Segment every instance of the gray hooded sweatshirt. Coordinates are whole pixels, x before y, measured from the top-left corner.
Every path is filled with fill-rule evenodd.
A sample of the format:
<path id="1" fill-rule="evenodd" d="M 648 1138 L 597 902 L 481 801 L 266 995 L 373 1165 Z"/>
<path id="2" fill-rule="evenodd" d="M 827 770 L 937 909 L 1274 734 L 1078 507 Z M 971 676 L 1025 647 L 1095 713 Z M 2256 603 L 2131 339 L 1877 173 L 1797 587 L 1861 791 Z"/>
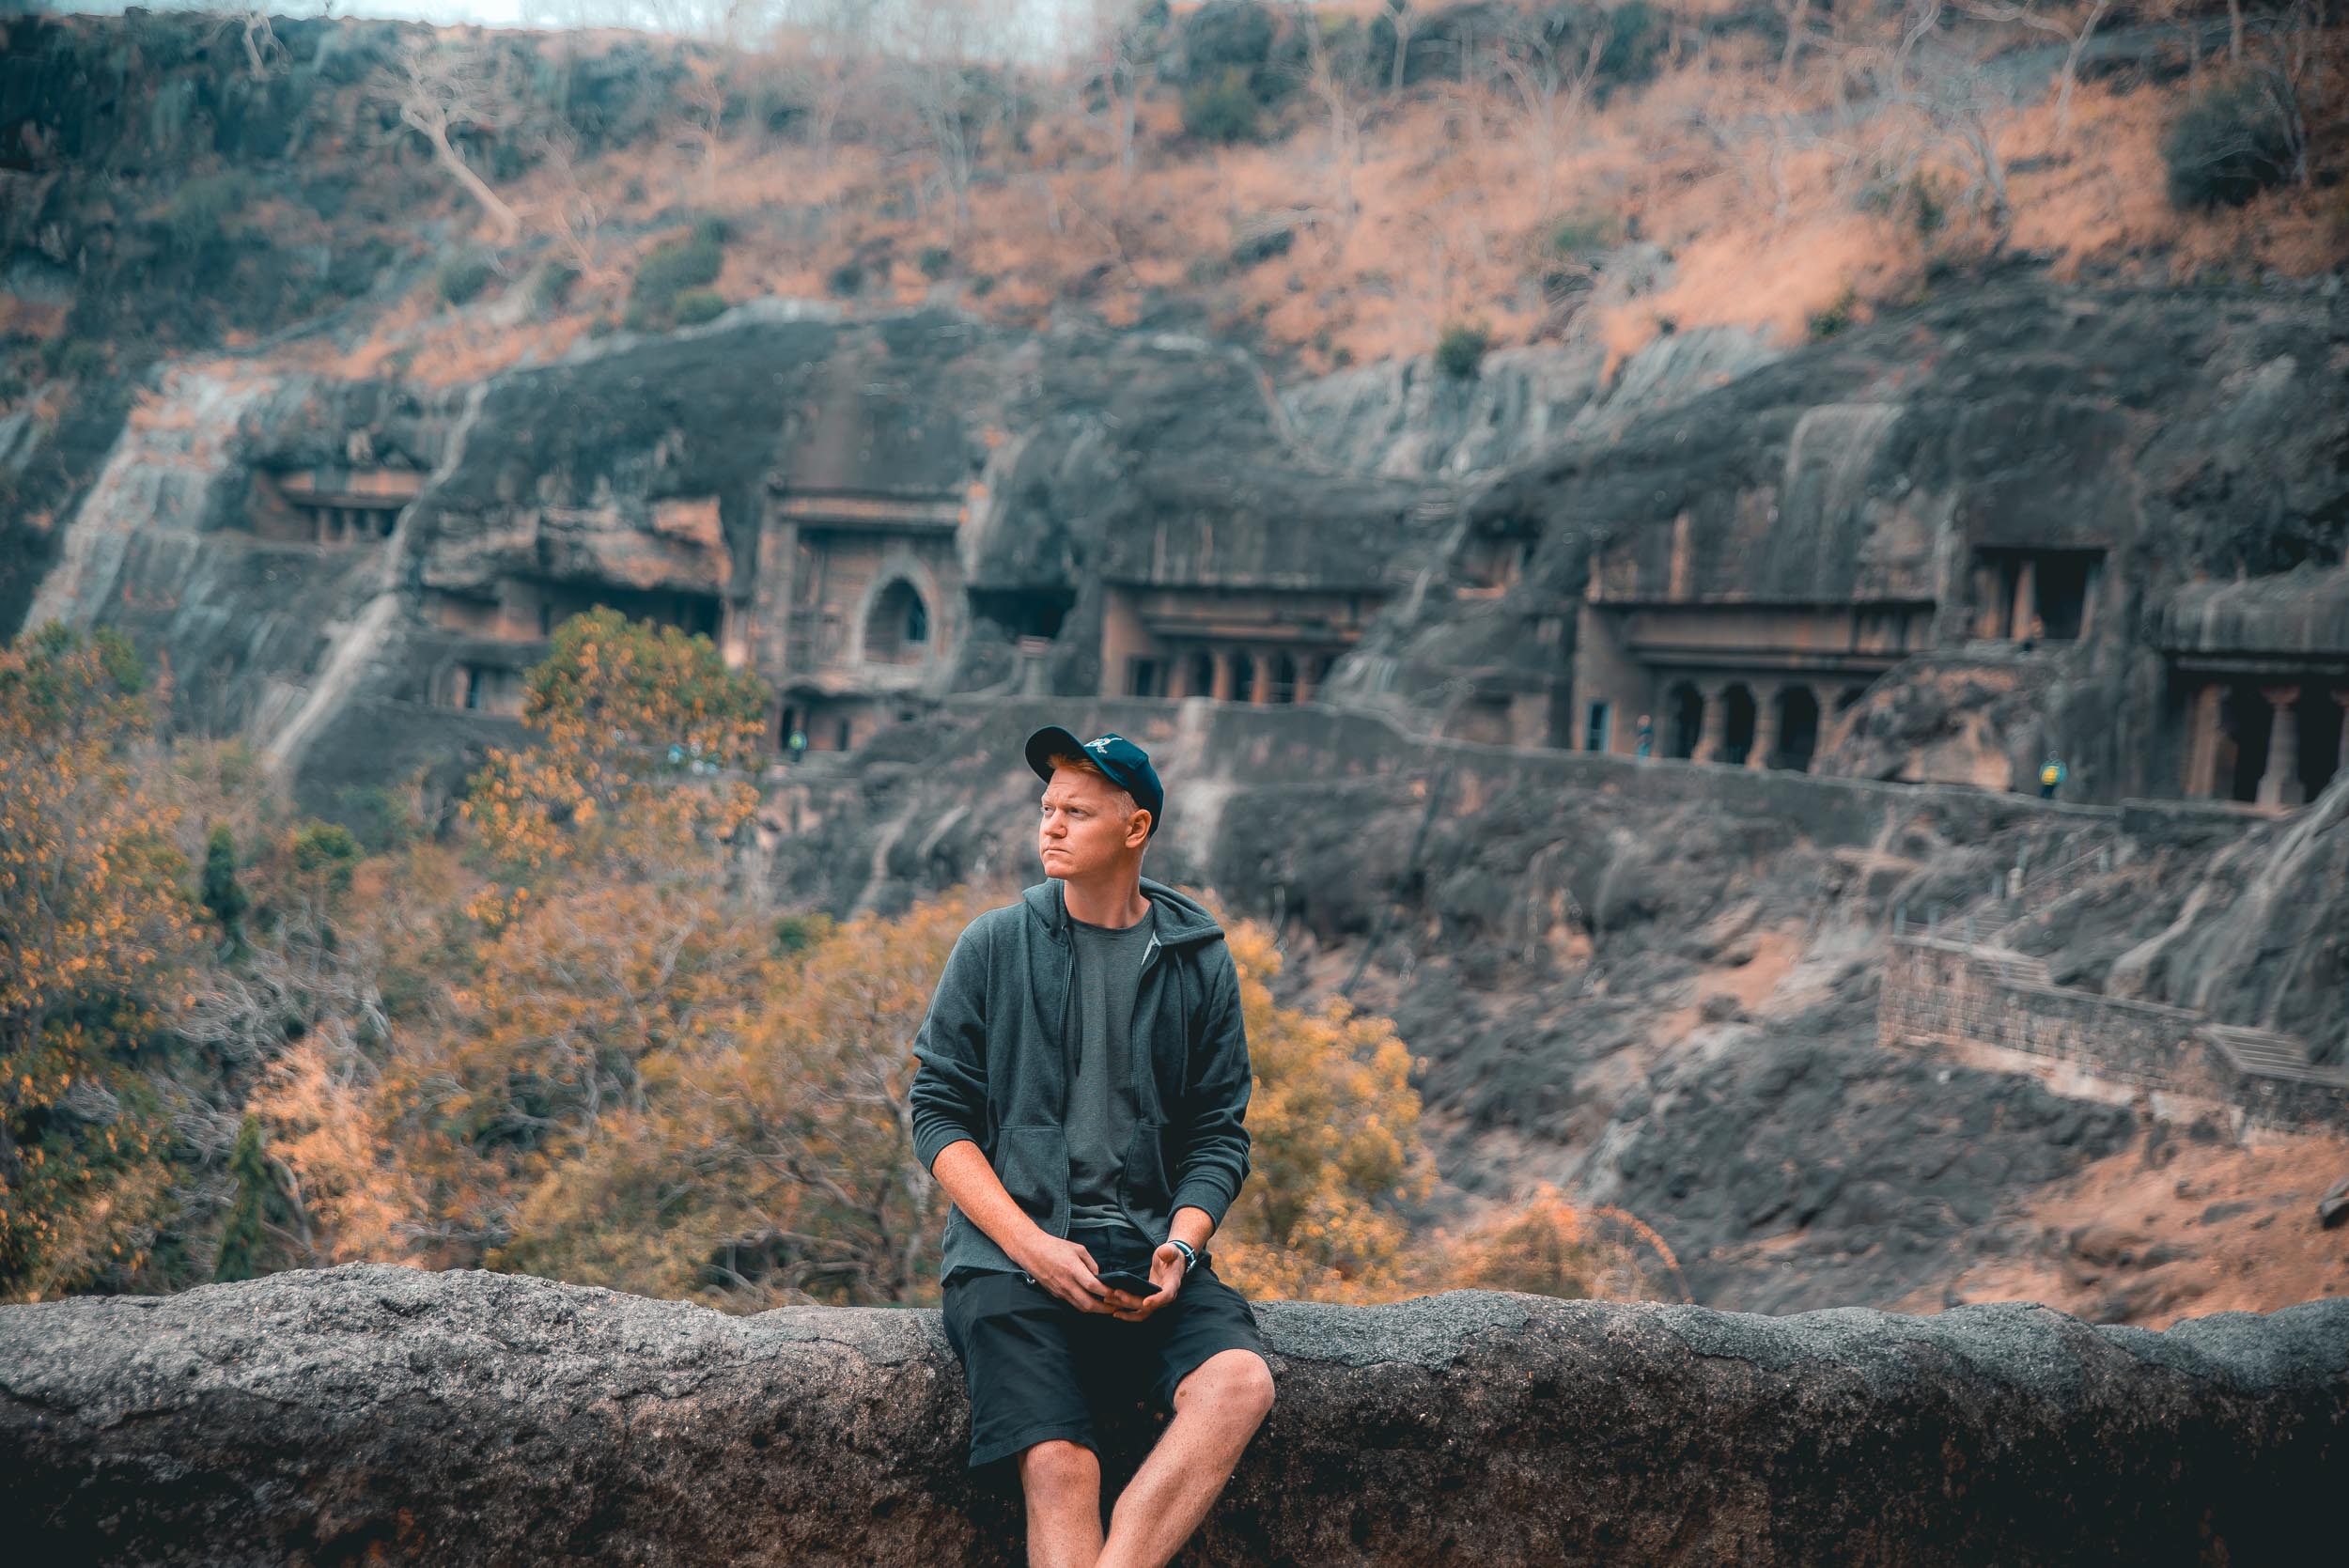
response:
<path id="1" fill-rule="evenodd" d="M 1066 1022 L 1074 953 L 1062 880 L 1052 877 L 1026 890 L 1019 901 L 983 912 L 960 935 L 951 952 L 913 1048 L 918 1065 L 910 1096 L 915 1153 L 926 1168 L 954 1141 L 974 1141 L 1014 1200 L 1043 1230 L 1065 1237 L 1069 1219 L 1069 1162 L 1065 1126 L 1073 1063 Z M 1166 1236 L 1175 1208 L 1196 1205 L 1220 1225 L 1250 1169 L 1250 1140 L 1243 1122 L 1252 1080 L 1235 967 L 1221 928 L 1200 903 L 1144 876 L 1139 889 L 1154 907 L 1156 930 L 1143 959 L 1130 1034 L 1133 1079 L 1135 1124 L 1124 1158 L 1117 1198 L 1130 1219 L 1153 1240 Z M 955 1204 L 942 1234 L 940 1279 L 960 1266 L 1013 1271 L 1019 1266 Z"/>

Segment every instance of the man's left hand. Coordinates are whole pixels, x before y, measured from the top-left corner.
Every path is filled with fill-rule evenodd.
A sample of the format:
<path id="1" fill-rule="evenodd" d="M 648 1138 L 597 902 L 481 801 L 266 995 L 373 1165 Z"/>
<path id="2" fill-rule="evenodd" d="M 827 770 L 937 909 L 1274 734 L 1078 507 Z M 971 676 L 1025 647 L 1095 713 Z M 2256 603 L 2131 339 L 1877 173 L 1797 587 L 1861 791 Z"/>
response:
<path id="1" fill-rule="evenodd" d="M 1112 1289 L 1106 1298 L 1112 1307 L 1112 1316 L 1132 1322 L 1143 1321 L 1172 1300 L 1179 1290 L 1186 1272 L 1183 1253 L 1170 1243 L 1159 1244 L 1153 1255 L 1148 1277 L 1161 1288 L 1150 1296 L 1139 1297 L 1123 1291 Z"/>

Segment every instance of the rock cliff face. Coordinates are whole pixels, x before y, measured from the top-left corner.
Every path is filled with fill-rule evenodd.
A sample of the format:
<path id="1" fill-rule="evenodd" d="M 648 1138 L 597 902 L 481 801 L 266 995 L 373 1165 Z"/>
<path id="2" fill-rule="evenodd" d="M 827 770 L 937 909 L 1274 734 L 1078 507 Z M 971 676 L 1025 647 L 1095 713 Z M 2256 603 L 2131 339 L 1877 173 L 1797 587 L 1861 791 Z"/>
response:
<path id="1" fill-rule="evenodd" d="M 2048 749 L 2070 761 L 2070 795 L 2180 794 L 2182 695 L 2163 656 L 2201 651 L 2341 662 L 2337 574 L 2349 543 L 2349 305 L 2340 299 L 2072 290 L 2012 281 L 1937 299 L 1746 370 L 1722 385 L 1586 428 L 1570 424 L 1546 449 L 1479 487 L 1429 569 L 1428 590 L 1384 621 L 1331 692 L 1428 720 L 1456 685 L 1519 690 L 1575 660 L 1574 608 L 1590 596 L 1713 608 L 1859 603 L 1932 605 L 1931 646 L 1955 659 L 1992 605 L 1972 577 L 1987 554 L 2072 551 L 2097 557 L 2093 629 L 2045 650 L 2025 702 L 1969 702 L 1972 685 L 2013 685 L 1996 658 L 1981 679 L 1952 678 L 1948 660 L 1902 665 L 1823 739 L 1818 771 L 2023 786 Z M 1539 538 L 1521 579 L 1498 595 L 1480 591 L 1463 564 L 1480 533 Z"/>
<path id="2" fill-rule="evenodd" d="M 2287 1561 L 2332 1534 L 2331 1486 L 2349 1423 L 2349 1301 L 2203 1319 L 2160 1333 L 2092 1327 L 2042 1307 L 1973 1307 L 1921 1320 L 1848 1310 L 1784 1319 L 1460 1291 L 1377 1309 L 1260 1303 L 1277 1402 L 1192 1549 L 1201 1564 L 1556 1562 L 1918 1564 Z M 34 1559 L 219 1564 L 355 1562 L 384 1555 L 456 1562 L 1012 1563 L 1021 1560 L 1019 1505 L 1005 1475 L 967 1472 L 967 1400 L 934 1312 L 790 1308 L 748 1317 L 522 1277 L 354 1265 L 154 1298 L 108 1297 L 0 1309 L 0 1501 Z M 1105 1482 L 1119 1486 L 1158 1429 L 1142 1413 L 1111 1411 Z"/>

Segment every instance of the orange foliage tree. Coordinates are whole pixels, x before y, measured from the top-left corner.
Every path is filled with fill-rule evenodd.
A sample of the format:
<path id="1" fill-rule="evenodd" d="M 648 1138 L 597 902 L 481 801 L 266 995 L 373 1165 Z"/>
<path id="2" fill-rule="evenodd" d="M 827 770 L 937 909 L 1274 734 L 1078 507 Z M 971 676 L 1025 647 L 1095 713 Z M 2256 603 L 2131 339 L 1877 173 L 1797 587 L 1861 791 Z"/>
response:
<path id="1" fill-rule="evenodd" d="M 151 742 L 163 704 L 126 641 L 106 630 L 86 636 L 51 622 L 0 655 L 0 1296 L 25 1301 L 88 1288 L 123 1289 L 140 1270 L 169 1203 L 164 1094 L 139 1068 L 141 1054 L 163 1049 L 196 939 L 188 861 L 172 840 L 176 811 L 149 791 Z"/>
<path id="2" fill-rule="evenodd" d="M 727 669 L 707 637 L 629 619 L 605 607 L 567 619 L 556 630 L 548 657 L 529 672 L 523 720 L 537 735 L 537 744 L 521 753 L 494 747 L 460 808 L 509 885 L 476 910 L 490 921 L 511 915 L 537 878 L 568 871 L 629 879 L 653 879 L 725 843 L 756 810 L 756 787 L 739 773 L 758 757 L 768 694 L 755 675 Z"/>
<path id="3" fill-rule="evenodd" d="M 950 948 L 984 900 L 958 889 L 892 918 L 866 916 L 834 928 L 818 921 L 808 946 L 789 953 L 779 939 L 744 988 L 745 1009 L 734 1029 L 708 1032 L 663 1062 L 660 1096 L 628 1137 L 605 1140 L 577 1159 L 522 1217 L 527 1234 L 500 1257 L 662 1295 L 692 1295 L 740 1311 L 806 1301 L 861 1304 L 934 1301 L 943 1200 L 913 1153 L 909 1098 L 915 1063 L 910 1049 Z M 643 1227 L 625 1238 L 606 1234 L 614 1215 Z"/>
<path id="4" fill-rule="evenodd" d="M 1388 1018 L 1355 1013 L 1334 998 L 1316 1013 L 1275 1006 L 1268 985 L 1282 962 L 1268 933 L 1252 922 L 1224 923 L 1238 975 L 1254 1082 L 1246 1118 L 1252 1140 L 1252 1173 L 1214 1241 L 1220 1272 L 1248 1294 L 1342 1301 L 1381 1299 L 1404 1290 L 1410 1234 L 1404 1209 L 1425 1197 L 1434 1184 L 1433 1163 L 1420 1134 L 1421 1101 L 1409 1081 L 1412 1057 Z"/>

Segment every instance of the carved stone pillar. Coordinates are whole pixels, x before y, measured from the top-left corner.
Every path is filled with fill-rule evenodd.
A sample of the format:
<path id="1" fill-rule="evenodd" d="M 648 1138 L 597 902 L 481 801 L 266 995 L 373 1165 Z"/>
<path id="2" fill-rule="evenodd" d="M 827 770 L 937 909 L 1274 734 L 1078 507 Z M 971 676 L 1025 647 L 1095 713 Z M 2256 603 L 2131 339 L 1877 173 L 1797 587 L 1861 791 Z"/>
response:
<path id="1" fill-rule="evenodd" d="M 1252 672 L 1252 687 L 1249 700 L 1253 706 L 1264 706 L 1270 702 L 1272 678 L 1271 674 L 1272 652 L 1263 649 L 1251 649 Z"/>
<path id="2" fill-rule="evenodd" d="M 1770 759 L 1778 748 L 1781 718 L 1780 704 L 1781 687 L 1754 685 L 1750 687 L 1755 700 L 1755 714 L 1753 737 L 1745 762 L 1747 768 L 1760 771 L 1772 766 Z"/>
<path id="3" fill-rule="evenodd" d="M 1231 649 L 1220 648 L 1213 652 L 1213 672 L 1210 697 L 1219 702 L 1231 700 L 1233 694 L 1234 662 Z"/>
<path id="4" fill-rule="evenodd" d="M 2305 795 L 2298 769 L 2298 736 L 2295 706 L 2300 691 L 2295 687 L 2263 689 L 2262 695 L 2271 705 L 2271 726 L 2265 770 L 2258 784 L 2256 799 L 2263 805 L 2293 806 L 2304 802 Z"/>
<path id="5" fill-rule="evenodd" d="M 2188 709 L 2188 730 L 2184 790 L 2188 799 L 2210 799 L 2221 793 L 2217 773 L 2217 753 L 2220 737 L 2223 688 L 2214 681 L 2199 687 Z"/>
<path id="6" fill-rule="evenodd" d="M 1725 682 L 1713 682 L 1698 685 L 1697 690 L 1702 705 L 1699 739 L 1690 760 L 1709 764 L 1719 760 L 1725 749 L 1726 724 Z"/>
<path id="7" fill-rule="evenodd" d="M 1300 655 L 1296 665 L 1296 675 L 1293 701 L 1299 705 L 1311 700 L 1313 690 L 1312 667 L 1313 655 Z"/>
<path id="8" fill-rule="evenodd" d="M 2018 567 L 2012 614 L 2012 637 L 2018 642 L 2030 638 L 2032 621 L 2037 614 L 2034 558 L 2024 556 Z"/>

